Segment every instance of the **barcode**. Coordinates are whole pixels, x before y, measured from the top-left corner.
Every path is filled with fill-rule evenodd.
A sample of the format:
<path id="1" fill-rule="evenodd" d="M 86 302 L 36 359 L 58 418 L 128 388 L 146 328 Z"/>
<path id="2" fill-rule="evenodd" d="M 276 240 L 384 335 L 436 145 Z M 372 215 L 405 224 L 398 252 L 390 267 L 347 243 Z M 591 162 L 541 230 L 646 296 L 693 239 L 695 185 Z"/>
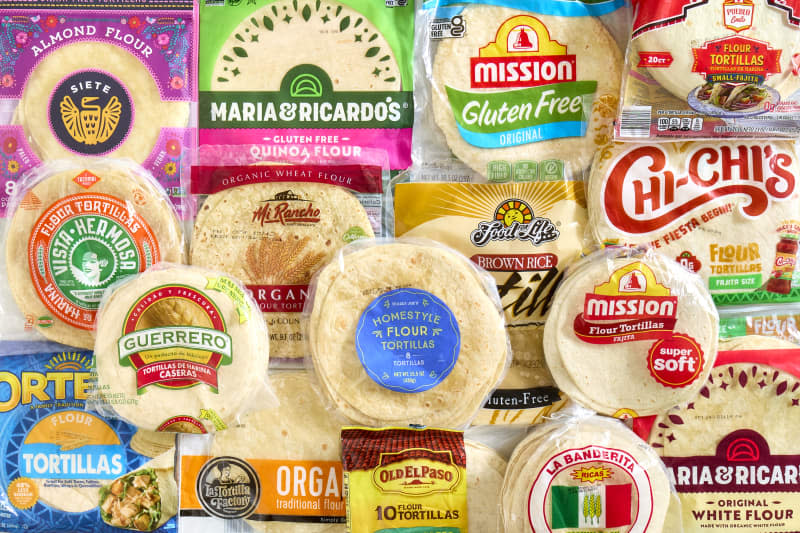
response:
<path id="1" fill-rule="evenodd" d="M 631 106 L 623 109 L 620 119 L 620 133 L 622 137 L 634 137 L 641 138 L 650 136 L 651 114 L 651 106 Z"/>

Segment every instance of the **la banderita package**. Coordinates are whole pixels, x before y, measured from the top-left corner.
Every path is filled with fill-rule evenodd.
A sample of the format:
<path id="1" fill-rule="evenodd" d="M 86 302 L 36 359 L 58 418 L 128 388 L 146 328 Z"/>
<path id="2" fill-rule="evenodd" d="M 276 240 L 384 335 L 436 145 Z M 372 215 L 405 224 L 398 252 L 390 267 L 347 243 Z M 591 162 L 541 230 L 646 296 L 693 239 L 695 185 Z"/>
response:
<path id="1" fill-rule="evenodd" d="M 625 139 L 648 138 L 745 138 L 796 137 L 800 132 L 800 76 L 800 3 L 795 0 L 634 0 L 635 17 L 627 57 L 620 119 L 617 123 L 617 136 Z"/>
<path id="2" fill-rule="evenodd" d="M 122 530 L 175 532 L 178 496 L 174 473 L 174 435 L 151 433 L 116 419 L 106 418 L 95 412 L 85 410 L 85 403 L 95 377 L 92 367 L 93 353 L 80 351 L 3 356 L 0 377 L 0 528 L 4 531 L 28 531 L 40 533 L 85 533 L 118 532 Z"/>
<path id="3" fill-rule="evenodd" d="M 450 179 L 501 182 L 561 178 L 581 173 L 589 167 L 595 149 L 609 140 L 618 102 L 624 38 L 627 11 L 622 0 L 580 1 L 542 0 L 528 1 L 432 0 L 424 3 L 417 21 L 414 153 L 413 180 Z"/>
<path id="4" fill-rule="evenodd" d="M 174 199 L 184 197 L 191 161 L 193 137 L 190 118 L 196 89 L 196 20 L 191 0 L 158 0 L 147 2 L 145 9 L 134 9 L 131 2 L 116 0 L 77 3 L 61 0 L 38 2 L 0 1 L 0 101 L 3 111 L 0 115 L 0 215 L 19 177 L 27 170 L 49 160 L 100 156 L 132 159 L 150 171 Z"/>
<path id="5" fill-rule="evenodd" d="M 353 162 L 364 161 L 363 152 L 378 148 L 388 151 L 391 169 L 400 170 L 409 167 L 413 117 L 412 92 L 412 60 L 414 3 L 403 0 L 370 1 L 364 0 L 260 0 L 229 2 L 206 0 L 201 5 L 199 142 L 205 154 L 226 153 L 231 145 L 238 145 L 246 153 L 255 152 L 250 161 L 293 159 L 343 157 Z"/>
<path id="6" fill-rule="evenodd" d="M 529 424 L 538 422 L 564 405 L 565 400 L 555 385 L 545 362 L 542 338 L 545 320 L 566 267 L 583 252 L 586 215 L 583 182 L 558 180 L 551 182 L 495 184 L 431 183 L 403 183 L 395 187 L 395 231 L 398 236 L 435 239 L 455 248 L 491 274 L 500 295 L 513 356 L 511 367 L 504 380 L 494 392 L 473 424 Z"/>

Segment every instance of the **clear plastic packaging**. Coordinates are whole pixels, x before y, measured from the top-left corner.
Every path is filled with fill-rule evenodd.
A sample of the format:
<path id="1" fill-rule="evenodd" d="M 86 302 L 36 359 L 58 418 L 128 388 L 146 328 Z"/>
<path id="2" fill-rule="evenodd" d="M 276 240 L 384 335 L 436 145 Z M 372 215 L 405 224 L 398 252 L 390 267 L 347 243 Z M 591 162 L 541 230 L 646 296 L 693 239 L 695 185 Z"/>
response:
<path id="1" fill-rule="evenodd" d="M 94 343 L 92 333 L 100 300 L 105 292 L 114 282 L 139 273 L 161 261 L 182 262 L 185 258 L 184 234 L 174 205 L 150 173 L 130 160 L 100 159 L 92 161 L 50 161 L 34 168 L 19 181 L 9 204 L 4 246 L 3 282 L 0 286 L 0 305 L 5 317 L 0 326 L 0 337 L 4 340 L 36 340 L 43 336 L 55 342 L 90 349 Z"/>
<path id="2" fill-rule="evenodd" d="M 502 379 L 510 362 L 510 349 L 494 280 L 462 255 L 433 241 L 408 239 L 356 241 L 341 249 L 333 260 L 315 274 L 304 312 L 308 329 L 311 355 L 306 366 L 315 376 L 319 390 L 327 405 L 356 423 L 371 426 L 418 424 L 428 426 L 463 428 L 472 420 L 491 392 Z"/>
<path id="3" fill-rule="evenodd" d="M 240 416 L 252 409 L 274 406 L 275 399 L 267 380 L 269 349 L 268 331 L 260 311 L 252 297 L 237 281 L 220 272 L 196 267 L 161 263 L 141 274 L 120 283 L 106 294 L 99 310 L 96 333 L 95 354 L 98 381 L 92 405 L 102 413 L 119 417 L 141 428 L 156 431 L 198 433 L 219 431 L 236 424 Z"/>

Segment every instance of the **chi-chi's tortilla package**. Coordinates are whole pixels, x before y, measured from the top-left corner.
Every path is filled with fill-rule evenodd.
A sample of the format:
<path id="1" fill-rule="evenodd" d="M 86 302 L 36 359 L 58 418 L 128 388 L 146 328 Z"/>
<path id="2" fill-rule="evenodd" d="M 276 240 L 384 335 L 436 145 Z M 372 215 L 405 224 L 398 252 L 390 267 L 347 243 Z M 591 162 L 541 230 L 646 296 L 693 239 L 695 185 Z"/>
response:
<path id="1" fill-rule="evenodd" d="M 721 344 L 716 366 L 698 396 L 658 417 L 649 433 L 649 441 L 664 461 L 682 501 L 684 532 L 691 533 L 734 529 L 747 532 L 789 533 L 800 531 L 800 459 L 797 428 L 800 423 L 800 353 L 793 344 L 773 338 L 747 336 Z"/>
<path id="2" fill-rule="evenodd" d="M 302 330 L 301 315 L 312 275 L 333 257 L 340 248 L 355 240 L 373 237 L 382 233 L 382 172 L 379 166 L 353 165 L 255 165 L 242 167 L 217 167 L 198 174 L 192 185 L 193 193 L 207 195 L 198 212 L 193 233 L 190 262 L 194 265 L 224 271 L 243 281 L 252 293 L 264 315 L 270 332 L 270 364 L 275 365 L 302 364 L 302 358 L 308 354 L 306 339 Z"/>
<path id="3" fill-rule="evenodd" d="M 546 362 L 558 387 L 573 400 L 602 414 L 626 418 L 659 413 L 696 395 L 712 370 L 718 346 L 718 314 L 709 294 L 704 288 L 700 277 L 681 266 L 672 259 L 648 249 L 630 249 L 619 247 L 596 252 L 573 266 L 556 292 L 544 329 L 544 351 Z"/>
<path id="4" fill-rule="evenodd" d="M 800 2 L 792 0 L 634 0 L 634 22 L 627 54 L 620 115 L 615 134 L 622 139 L 662 138 L 756 138 L 795 137 L 800 134 L 800 34 Z"/>
<path id="5" fill-rule="evenodd" d="M 135 9 L 131 2 L 120 0 L 102 0 L 78 3 L 62 0 L 43 2 L 6 0 L 0 3 L 2 18 L 0 22 L 0 102 L 3 110 L 0 114 L 0 215 L 5 211 L 5 202 L 19 178 L 26 170 L 53 159 L 103 157 L 132 159 L 150 171 L 181 207 L 194 143 L 191 112 L 196 92 L 196 20 L 194 4 L 189 0 L 155 0 L 144 3 L 146 8 Z"/>
<path id="6" fill-rule="evenodd" d="M 84 410 L 95 376 L 92 369 L 92 352 L 68 352 L 4 355 L 0 375 L 0 530 L 11 532 L 24 531 L 55 533 L 108 533 L 126 530 L 167 532 L 176 530 L 178 495 L 174 474 L 175 435 L 149 433 L 119 420 Z"/>
<path id="7" fill-rule="evenodd" d="M 587 191 L 590 227 L 598 243 L 628 245 L 647 244 L 700 275 L 718 306 L 798 301 L 800 294 L 800 269 L 795 269 L 800 235 L 800 196 L 797 179 L 799 172 L 797 145 L 794 141 L 737 141 L 673 143 L 614 143 L 599 151 L 592 169 Z"/>
<path id="8" fill-rule="evenodd" d="M 417 20 L 414 150 L 413 180 L 469 180 L 494 182 L 555 180 L 582 174 L 589 166 L 596 147 L 607 142 L 612 134 L 612 121 L 617 111 L 623 57 L 617 39 L 625 32 L 627 12 L 624 1 L 500 0 L 431 0 L 424 3 Z"/>
<path id="9" fill-rule="evenodd" d="M 395 235 L 434 239 L 458 250 L 492 275 L 500 294 L 512 351 L 512 364 L 504 380 L 493 394 L 473 424 L 533 424 L 561 408 L 565 402 L 553 381 L 544 359 L 542 339 L 544 323 L 567 265 L 579 257 L 583 249 L 586 218 L 583 182 L 559 180 L 548 182 L 489 184 L 407 183 L 395 187 Z"/>
<path id="10" fill-rule="evenodd" d="M 199 142 L 205 155 L 225 157 L 232 146 L 249 158 L 244 164 L 293 156 L 318 162 L 334 157 L 360 163 L 365 161 L 365 153 L 376 148 L 388 152 L 390 169 L 401 170 L 409 167 L 413 117 L 412 92 L 412 53 L 415 3 L 405 1 L 329 0 L 251 0 L 247 2 L 206 1 L 201 3 Z"/>

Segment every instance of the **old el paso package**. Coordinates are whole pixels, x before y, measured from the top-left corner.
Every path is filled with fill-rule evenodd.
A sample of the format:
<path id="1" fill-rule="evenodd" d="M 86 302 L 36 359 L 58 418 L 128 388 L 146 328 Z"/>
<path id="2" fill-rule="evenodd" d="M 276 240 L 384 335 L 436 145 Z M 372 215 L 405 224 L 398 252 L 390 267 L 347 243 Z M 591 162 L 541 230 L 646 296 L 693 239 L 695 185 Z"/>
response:
<path id="1" fill-rule="evenodd" d="M 0 375 L 0 530 L 45 533 L 67 532 L 74 533 L 118 532 L 124 529 L 165 532 L 175 530 L 176 494 L 169 464 L 166 468 L 157 468 L 150 458 L 166 449 L 165 464 L 170 462 L 169 442 L 161 449 L 133 426 L 116 419 L 107 419 L 83 408 L 93 383 L 92 352 L 63 352 L 3 357 Z"/>

